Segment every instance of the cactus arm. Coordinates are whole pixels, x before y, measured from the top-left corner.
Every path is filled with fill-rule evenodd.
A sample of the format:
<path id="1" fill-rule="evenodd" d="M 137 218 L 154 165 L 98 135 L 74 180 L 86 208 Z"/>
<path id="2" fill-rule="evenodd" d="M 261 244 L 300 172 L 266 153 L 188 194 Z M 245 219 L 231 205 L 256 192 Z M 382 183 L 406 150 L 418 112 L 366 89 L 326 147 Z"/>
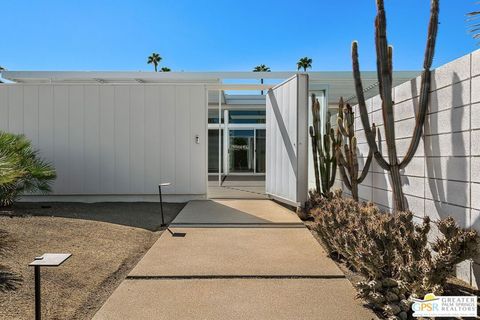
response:
<path id="1" fill-rule="evenodd" d="M 361 79 L 360 68 L 358 58 L 358 46 L 357 42 L 352 42 L 352 55 L 353 75 L 355 82 L 355 87 L 361 119 L 364 130 L 369 147 L 372 151 L 375 158 L 381 167 L 385 170 L 389 170 L 389 165 L 386 161 L 382 155 L 378 150 L 377 142 L 375 141 L 375 137 L 370 126 L 370 122 L 368 116 L 368 111 L 366 105 L 362 82 Z"/>
<path id="2" fill-rule="evenodd" d="M 347 130 L 345 128 L 343 123 L 343 119 L 342 118 L 338 118 L 337 121 L 337 127 L 342 135 L 347 136 L 348 136 Z"/>
<path id="3" fill-rule="evenodd" d="M 369 152 L 361 174 L 359 178 L 358 179 L 358 183 L 362 183 L 368 174 L 369 170 L 372 160 L 373 156 L 372 152 Z"/>
<path id="4" fill-rule="evenodd" d="M 346 167 L 348 166 L 346 161 L 344 157 L 342 152 L 340 146 L 337 150 L 336 154 L 337 156 L 337 160 L 338 162 L 340 167 Z"/>
<path id="5" fill-rule="evenodd" d="M 331 177 L 329 183 L 329 189 L 333 186 L 336 178 L 337 164 L 336 158 L 334 154 L 332 154 L 331 169 Z"/>
<path id="6" fill-rule="evenodd" d="M 358 180 L 358 183 L 362 183 L 368 174 L 371 164 L 373 157 L 373 153 L 370 149 L 365 163 L 361 174 Z M 375 124 L 372 124 L 372 129 L 374 129 L 374 131 L 373 131 L 375 134 Z"/>
<path id="7" fill-rule="evenodd" d="M 386 20 L 383 0 L 377 0 L 377 14 L 375 22 L 375 40 L 378 64 L 380 68 L 379 72 L 380 76 L 379 81 L 381 84 L 382 110 L 384 125 L 385 137 L 387 144 L 387 148 L 390 167 L 398 166 L 398 160 L 395 141 L 395 132 L 393 106 L 392 91 L 392 77 L 391 70 L 392 62 L 391 49 L 389 49 L 386 33 Z"/>
<path id="8" fill-rule="evenodd" d="M 418 114 L 416 116 L 416 121 L 412 139 L 406 154 L 400 164 L 400 168 L 403 169 L 409 164 L 417 150 L 423 131 L 429 100 L 429 95 L 431 83 L 431 72 L 430 70 L 433 59 L 435 45 L 436 41 L 438 26 L 439 4 L 439 0 L 431 0 L 431 12 L 428 30 L 428 36 L 425 52 L 424 63 L 423 67 L 424 67 L 421 78 L 421 85 Z"/>
<path id="9" fill-rule="evenodd" d="M 342 180 L 343 182 L 350 191 L 352 188 L 351 184 L 348 178 L 347 174 L 345 170 L 345 167 L 341 166 L 339 166 L 339 170 L 342 177 Z"/>
<path id="10" fill-rule="evenodd" d="M 354 137 L 353 136 L 350 143 L 351 145 L 350 151 L 351 155 L 351 159 L 352 175 L 356 180 L 357 178 L 358 172 L 359 170 L 357 154 L 356 150 L 357 148 L 356 138 Z"/>
<path id="11" fill-rule="evenodd" d="M 316 143 L 316 139 L 314 135 L 314 130 L 312 126 L 309 127 L 309 132 L 312 142 L 312 152 L 314 160 L 314 168 L 315 178 L 316 190 L 319 194 L 320 190 L 320 184 L 318 164 L 317 148 Z"/>

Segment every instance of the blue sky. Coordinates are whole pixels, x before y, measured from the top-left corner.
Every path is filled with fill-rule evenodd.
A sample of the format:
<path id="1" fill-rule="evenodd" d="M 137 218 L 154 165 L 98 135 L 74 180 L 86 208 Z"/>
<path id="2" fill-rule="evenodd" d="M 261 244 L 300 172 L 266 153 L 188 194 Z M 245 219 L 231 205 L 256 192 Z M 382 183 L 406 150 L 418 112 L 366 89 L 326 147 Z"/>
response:
<path id="1" fill-rule="evenodd" d="M 250 70 L 256 65 L 264 63 L 271 67 L 272 71 L 293 70 L 299 57 L 308 56 L 313 59 L 313 70 L 351 70 L 350 44 L 353 39 L 359 40 L 362 70 L 375 70 L 375 59 L 373 38 L 374 0 L 347 0 L 343 1 L 323 0 L 286 1 L 280 0 L 205 1 L 167 0 L 3 0 L 0 7 L 2 12 L 2 35 L 0 45 L 0 65 L 10 70 L 152 70 L 145 60 L 150 53 L 157 52 L 164 58 L 161 65 L 170 67 L 173 71 L 239 71 Z M 429 0 L 386 0 L 389 41 L 394 47 L 394 70 L 412 70 L 421 68 L 429 13 Z M 441 0 L 440 25 L 434 66 L 438 66 L 477 49 L 477 44 L 467 32 L 466 13 L 480 8 L 473 0 Z"/>

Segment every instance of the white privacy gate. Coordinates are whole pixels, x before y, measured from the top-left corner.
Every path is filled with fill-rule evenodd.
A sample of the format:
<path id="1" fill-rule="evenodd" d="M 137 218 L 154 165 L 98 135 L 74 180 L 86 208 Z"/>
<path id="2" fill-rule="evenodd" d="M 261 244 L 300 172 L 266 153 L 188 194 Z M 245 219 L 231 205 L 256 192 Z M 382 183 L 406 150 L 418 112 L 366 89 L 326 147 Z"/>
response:
<path id="1" fill-rule="evenodd" d="M 306 201 L 308 192 L 308 74 L 297 74 L 268 91 L 266 102 L 266 193 L 273 198 L 295 206 L 302 205 Z"/>

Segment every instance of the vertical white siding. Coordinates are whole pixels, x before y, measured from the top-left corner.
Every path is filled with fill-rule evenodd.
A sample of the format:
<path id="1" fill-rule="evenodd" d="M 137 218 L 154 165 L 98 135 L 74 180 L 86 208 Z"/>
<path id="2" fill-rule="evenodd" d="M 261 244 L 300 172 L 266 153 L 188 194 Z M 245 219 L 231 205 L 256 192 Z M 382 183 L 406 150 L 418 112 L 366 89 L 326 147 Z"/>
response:
<path id="1" fill-rule="evenodd" d="M 206 195 L 206 120 L 205 85 L 157 85 L 143 84 L 127 85 L 91 84 L 7 84 L 0 86 L 0 130 L 25 134 L 40 151 L 41 155 L 55 166 L 58 175 L 51 196 L 118 196 L 125 196 L 125 201 L 131 196 L 157 196 L 159 182 L 171 182 L 172 186 L 163 191 L 166 195 Z M 200 136 L 200 144 L 195 144 L 195 134 Z"/>
<path id="2" fill-rule="evenodd" d="M 308 162 L 307 158 L 308 152 L 307 128 L 308 122 L 307 116 L 308 102 L 308 77 L 304 75 L 296 75 L 268 92 L 266 106 L 266 192 L 276 198 L 292 203 L 301 204 L 306 200 L 308 184 Z"/>

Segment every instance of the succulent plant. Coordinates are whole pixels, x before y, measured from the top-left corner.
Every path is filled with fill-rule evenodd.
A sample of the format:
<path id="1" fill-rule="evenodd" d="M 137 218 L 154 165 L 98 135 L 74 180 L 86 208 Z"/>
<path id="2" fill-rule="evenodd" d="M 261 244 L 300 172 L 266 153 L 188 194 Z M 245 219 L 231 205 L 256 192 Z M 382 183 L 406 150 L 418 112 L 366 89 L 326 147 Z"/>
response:
<path id="1" fill-rule="evenodd" d="M 336 144 L 336 157 L 339 169 L 344 185 L 351 191 L 353 199 L 357 201 L 359 200 L 358 191 L 358 185 L 361 184 L 367 175 L 369 170 L 373 155 L 372 149 L 370 149 L 360 176 L 358 175 L 359 171 L 357 152 L 357 140 L 355 135 L 354 122 L 354 113 L 350 104 L 344 104 L 343 98 L 340 98 L 338 115 L 337 120 L 337 136 L 344 138 L 342 139 L 338 139 L 338 144 Z M 375 136 L 375 124 L 372 125 L 373 133 Z M 344 148 L 342 152 L 342 140 L 345 140 Z"/>
<path id="2" fill-rule="evenodd" d="M 424 297 L 426 293 L 442 294 L 446 286 L 447 279 L 455 274 L 455 267 L 458 263 L 475 257 L 479 250 L 479 235 L 475 230 L 460 228 L 451 216 L 436 222 L 440 235 L 430 244 L 428 240 L 431 222 L 426 216 L 421 224 L 415 223 L 412 212 L 395 212 L 391 214 L 380 210 L 372 203 L 361 203 L 349 198 L 343 198 L 340 190 L 333 192 L 331 198 L 315 197 L 311 215 L 315 221 L 315 228 L 330 254 L 339 256 L 354 270 L 364 276 L 365 280 L 357 284 L 358 296 L 367 300 L 373 309 L 380 309 L 390 316 L 396 315 L 402 319 L 411 317 L 410 299 L 414 297 Z"/>
<path id="3" fill-rule="evenodd" d="M 325 133 L 322 138 L 321 130 L 320 103 L 314 94 L 312 94 L 312 105 L 313 125 L 309 127 L 309 132 L 312 142 L 312 152 L 313 156 L 316 186 L 316 192 L 326 197 L 330 197 L 330 191 L 335 181 L 337 166 L 335 151 L 338 142 L 335 136 L 335 132 L 331 126 L 330 118 L 330 114 L 327 112 L 327 118 L 325 122 Z"/>
<path id="4" fill-rule="evenodd" d="M 395 210 L 403 211 L 407 208 L 403 194 L 400 170 L 405 168 L 411 161 L 418 147 L 422 134 L 428 107 L 431 76 L 431 66 L 433 59 L 438 26 L 439 0 L 431 0 L 430 18 L 427 37 L 427 42 L 425 51 L 419 101 L 419 106 L 412 138 L 407 152 L 403 159 L 399 161 L 396 147 L 394 114 L 393 110 L 394 104 L 392 95 L 393 83 L 393 65 L 392 61 L 393 49 L 388 44 L 386 30 L 386 17 L 383 0 L 376 0 L 377 8 L 377 14 L 375 22 L 375 37 L 377 60 L 377 69 L 385 133 L 388 152 L 388 162 L 382 155 L 375 140 L 375 127 L 371 128 L 361 78 L 358 57 L 358 42 L 352 42 L 352 55 L 353 73 L 357 98 L 362 122 L 369 147 L 379 165 L 390 173 L 395 206 Z"/>

